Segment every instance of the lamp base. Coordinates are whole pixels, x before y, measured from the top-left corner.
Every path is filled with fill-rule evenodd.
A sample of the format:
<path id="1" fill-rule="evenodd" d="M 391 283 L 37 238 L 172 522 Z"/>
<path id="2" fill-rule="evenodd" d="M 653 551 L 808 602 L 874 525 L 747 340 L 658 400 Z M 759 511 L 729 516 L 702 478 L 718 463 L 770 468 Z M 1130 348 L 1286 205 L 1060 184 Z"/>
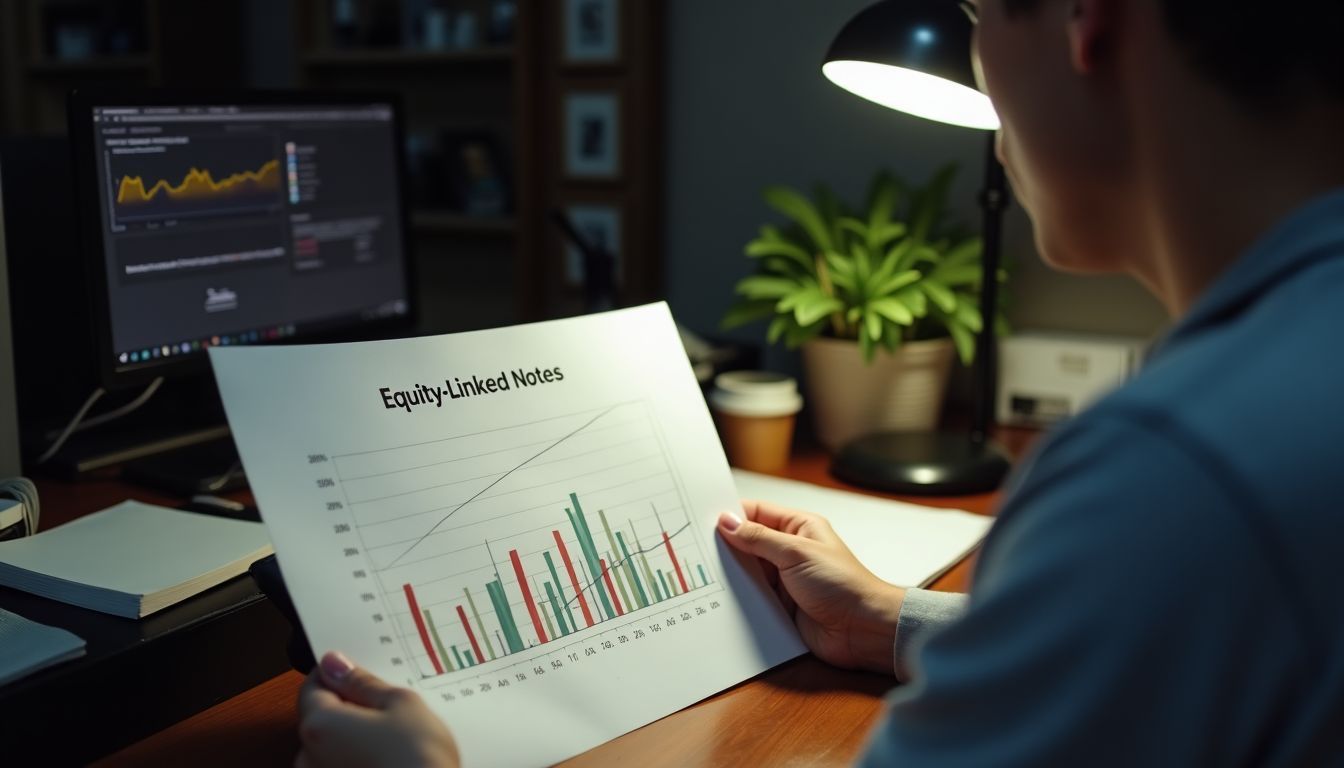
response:
<path id="1" fill-rule="evenodd" d="M 1010 464 L 1003 450 L 988 440 L 976 440 L 967 434 L 938 432 L 879 432 L 855 439 L 841 448 L 832 462 L 831 471 L 839 479 L 864 487 L 901 494 L 956 495 L 989 492 L 997 489 L 1009 470 Z"/>

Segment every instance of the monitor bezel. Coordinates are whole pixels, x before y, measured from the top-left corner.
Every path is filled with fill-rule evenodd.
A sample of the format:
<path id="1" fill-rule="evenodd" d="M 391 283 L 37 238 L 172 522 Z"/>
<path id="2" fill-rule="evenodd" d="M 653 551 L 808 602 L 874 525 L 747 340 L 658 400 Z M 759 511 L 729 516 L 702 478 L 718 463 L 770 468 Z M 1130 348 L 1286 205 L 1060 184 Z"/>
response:
<path id="1" fill-rule="evenodd" d="M 392 110 L 392 126 L 398 181 L 396 210 L 401 224 L 403 273 L 407 311 L 404 315 L 377 319 L 342 329 L 304 333 L 258 344 L 297 344 L 368 340 L 415 334 L 421 310 L 417 288 L 410 216 L 403 105 L 398 93 L 373 91 L 269 90 L 188 91 L 168 89 L 110 90 L 72 90 L 68 96 L 67 117 L 71 145 L 75 203 L 78 209 L 80 260 L 84 267 L 98 375 L 105 389 L 120 389 L 143 385 L 157 378 L 202 376 L 211 371 L 207 353 L 193 354 L 177 358 L 160 358 L 147 363 L 123 364 L 116 360 L 112 334 L 105 236 L 101 219 L 93 112 L 96 107 L 183 106 L 261 106 L 286 105 L 302 106 L 388 104 Z"/>

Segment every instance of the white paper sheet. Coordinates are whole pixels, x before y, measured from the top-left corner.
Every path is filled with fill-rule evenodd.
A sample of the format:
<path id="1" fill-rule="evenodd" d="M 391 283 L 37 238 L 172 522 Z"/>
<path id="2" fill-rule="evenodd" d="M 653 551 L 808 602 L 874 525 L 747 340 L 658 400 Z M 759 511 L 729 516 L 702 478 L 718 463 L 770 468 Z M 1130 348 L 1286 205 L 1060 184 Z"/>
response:
<path id="1" fill-rule="evenodd" d="M 342 345 L 211 349 L 211 357 L 236 441 L 299 615 L 316 653 L 338 648 L 382 676 L 417 689 L 455 731 L 466 765 L 541 765 L 574 755 L 706 697 L 804 651 L 781 608 L 728 552 L 714 530 L 719 512 L 736 507 L 738 496 L 712 424 L 665 304 L 567 320 L 441 337 Z M 499 584 L 509 609 L 497 611 L 496 589 Z"/>
<path id="2" fill-rule="evenodd" d="M 824 516 L 860 561 L 883 580 L 902 586 L 925 586 L 948 570 L 978 545 L 990 528 L 993 519 L 960 510 L 928 507 L 900 502 L 734 469 L 733 475 L 741 497 L 772 502 Z"/>

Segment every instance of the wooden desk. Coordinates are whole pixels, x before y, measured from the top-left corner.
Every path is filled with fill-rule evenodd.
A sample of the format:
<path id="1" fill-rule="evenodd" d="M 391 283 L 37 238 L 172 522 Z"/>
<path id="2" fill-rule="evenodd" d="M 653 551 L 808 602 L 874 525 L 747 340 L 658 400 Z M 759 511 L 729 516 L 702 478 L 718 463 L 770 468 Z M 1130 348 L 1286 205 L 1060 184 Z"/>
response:
<path id="1" fill-rule="evenodd" d="M 881 696 L 894 685 L 891 678 L 836 669 L 808 655 L 794 660 L 561 764 L 570 767 L 617 765 L 719 766 L 724 765 L 850 765 L 862 749 L 867 734 L 881 715 Z M 304 677 L 292 670 L 98 762 L 98 766 L 188 765 L 201 766 L 291 766 L 298 749 L 296 698 Z M 833 479 L 827 471 L 829 458 L 817 452 L 796 458 L 787 473 L 792 478 L 831 487 L 855 490 Z M 998 494 L 949 498 L 891 497 L 932 506 L 955 507 L 986 515 L 993 513 Z M 966 559 L 940 578 L 932 588 L 948 591 L 966 591 L 973 557 Z M 1001 435 L 1015 456 L 1030 439 L 1030 433 Z"/>

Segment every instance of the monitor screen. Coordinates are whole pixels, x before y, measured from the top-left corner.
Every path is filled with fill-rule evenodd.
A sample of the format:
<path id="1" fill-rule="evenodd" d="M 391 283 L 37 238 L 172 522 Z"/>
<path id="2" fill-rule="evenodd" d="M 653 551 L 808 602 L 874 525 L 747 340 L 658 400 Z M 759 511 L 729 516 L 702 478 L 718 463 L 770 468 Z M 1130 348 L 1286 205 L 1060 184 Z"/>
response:
<path id="1" fill-rule="evenodd" d="M 164 101 L 72 100 L 72 120 L 86 120 L 87 132 L 75 132 L 78 186 L 85 210 L 86 231 L 98 262 L 93 281 L 104 378 L 133 374 L 156 375 L 175 362 L 202 364 L 207 347 L 329 337 L 408 319 L 412 310 L 402 204 L 399 121 L 395 100 L 337 99 L 325 102 L 301 96 L 284 99 Z"/>

